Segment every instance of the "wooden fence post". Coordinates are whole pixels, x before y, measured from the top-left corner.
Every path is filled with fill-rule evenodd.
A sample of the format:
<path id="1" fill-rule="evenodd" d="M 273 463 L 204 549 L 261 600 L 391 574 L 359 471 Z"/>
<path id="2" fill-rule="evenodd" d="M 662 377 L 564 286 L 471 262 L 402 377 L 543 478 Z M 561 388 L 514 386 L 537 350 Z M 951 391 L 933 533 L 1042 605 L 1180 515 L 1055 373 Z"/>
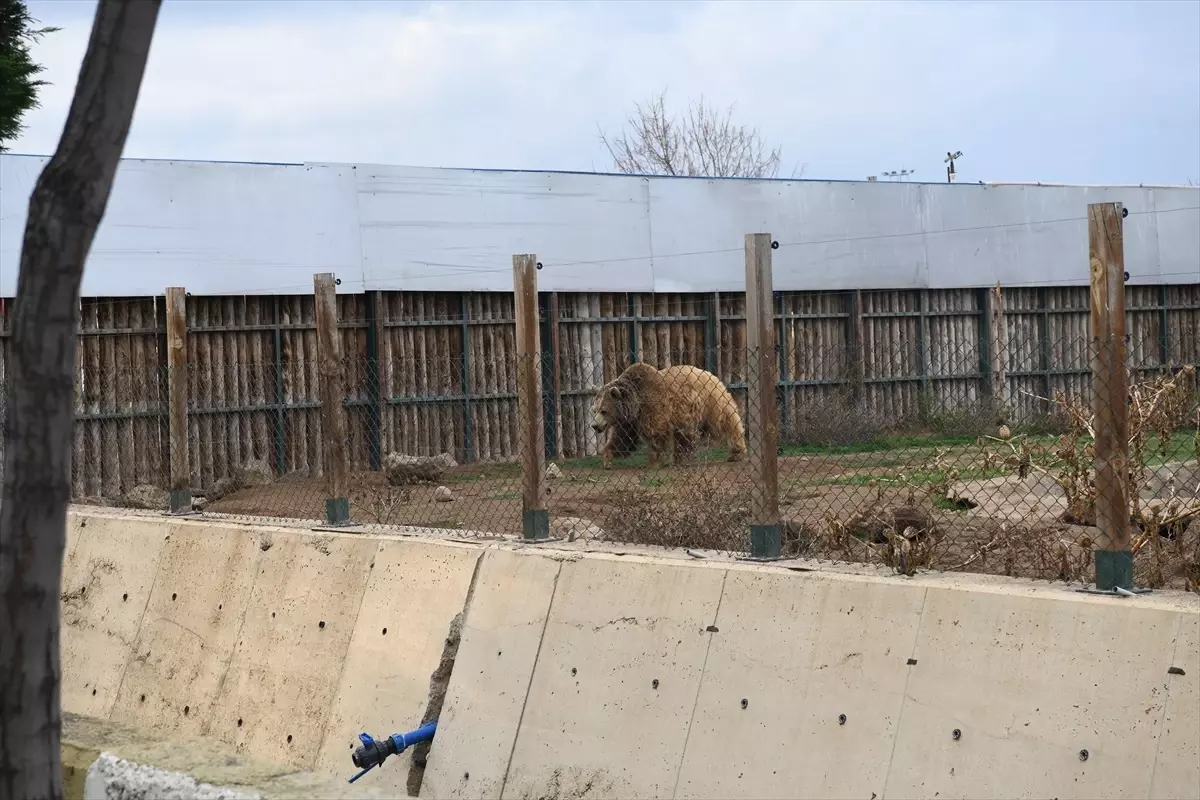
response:
<path id="1" fill-rule="evenodd" d="M 1090 263 L 1090 313 L 1093 343 L 1092 366 L 1092 400 L 1095 434 L 1094 451 L 1096 524 L 1099 530 L 1098 547 L 1095 556 L 1095 580 L 1097 590 L 1133 589 L 1133 555 L 1131 551 L 1128 458 L 1128 430 L 1124 259 L 1123 254 L 1123 207 L 1121 203 L 1088 204 L 1089 259 Z"/>
<path id="2" fill-rule="evenodd" d="M 348 491 L 348 467 L 346 437 L 344 366 L 342 360 L 336 298 L 336 285 L 333 273 L 314 274 L 315 315 L 317 332 L 319 389 L 324 466 L 327 482 L 326 521 L 331 525 L 344 525 L 350 522 Z"/>
<path id="3" fill-rule="evenodd" d="M 527 541 L 545 541 L 549 539 L 549 522 L 545 499 L 545 431 L 540 372 L 541 346 L 538 318 L 537 265 L 535 254 L 513 255 L 516 338 L 518 409 L 520 424 L 520 448 L 522 463 L 523 538 Z"/>
<path id="4" fill-rule="evenodd" d="M 169 511 L 173 514 L 186 514 L 192 510 L 190 482 L 190 461 L 188 449 L 188 384 L 186 302 L 186 290 L 182 287 L 169 287 L 166 291 L 166 323 L 167 345 L 170 473 L 170 496 Z"/>
<path id="5" fill-rule="evenodd" d="M 987 323 L 987 348 L 990 384 L 988 388 L 991 398 L 993 411 L 999 412 L 1008 406 L 1007 377 L 1007 354 L 1006 350 L 1007 336 L 1002 288 L 999 282 L 987 291 L 987 304 L 984 312 Z"/>
<path id="6" fill-rule="evenodd" d="M 781 530 L 778 497 L 778 465 L 779 419 L 777 401 L 778 361 L 774 317 L 772 264 L 771 253 L 773 245 L 770 233 L 758 233 L 745 235 L 747 364 L 747 448 L 755 485 L 751 502 L 751 557 L 757 559 L 778 559 L 781 553 Z"/>

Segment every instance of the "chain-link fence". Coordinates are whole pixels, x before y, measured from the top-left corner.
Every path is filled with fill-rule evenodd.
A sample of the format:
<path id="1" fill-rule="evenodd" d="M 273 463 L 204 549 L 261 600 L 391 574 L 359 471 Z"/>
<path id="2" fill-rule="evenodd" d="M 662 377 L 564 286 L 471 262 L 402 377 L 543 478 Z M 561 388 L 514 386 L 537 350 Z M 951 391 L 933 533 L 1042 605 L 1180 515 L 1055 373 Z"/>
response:
<path id="1" fill-rule="evenodd" d="M 705 352 L 659 352 L 666 369 L 598 357 L 543 398 L 543 409 L 544 501 L 551 537 L 750 554 L 754 524 L 777 510 L 782 557 L 879 564 L 905 572 L 932 569 L 1087 582 L 1095 572 L 1097 486 L 1090 341 L 1083 338 L 1053 342 L 1061 374 L 1028 376 L 1018 370 L 984 387 L 976 351 L 937 353 L 928 375 L 873 384 L 871 367 L 828 385 L 806 385 L 803 377 L 778 382 L 774 400 L 778 432 L 773 459 L 763 452 L 764 422 L 747 389 L 758 358 L 752 350 L 721 353 L 730 380 L 703 369 Z M 520 423 L 516 357 L 494 358 L 485 391 L 463 391 L 461 360 L 391 363 L 389 373 L 415 385 L 387 388 L 363 361 L 346 361 L 347 385 L 381 386 L 365 394 L 349 393 L 344 406 L 351 477 L 348 491 L 352 522 L 449 530 L 465 535 L 521 534 L 526 486 L 521 459 L 527 447 Z M 1200 470 L 1197 466 L 1197 392 L 1193 365 L 1131 370 L 1128 393 L 1132 549 L 1140 586 L 1193 586 L 1200 557 Z M 296 387 L 278 407 L 192 421 L 204 509 L 223 514 L 322 519 L 325 502 L 320 409 L 310 380 L 308 391 Z M 208 461 L 236 462 L 234 443 L 264 440 L 271 446 L 247 452 L 263 469 L 229 473 L 209 484 Z M 799 352 L 779 349 L 792 375 L 805 375 L 804 362 L 850 363 L 846 348 Z M 899 351 L 871 356 L 901 362 L 908 356 Z M 766 493 L 771 471 L 777 487 L 773 503 Z M 544 357 L 538 380 L 551 389 Z"/>
<path id="2" fill-rule="evenodd" d="M 1090 580 L 1102 531 L 1127 530 L 1139 586 L 1200 587 L 1200 478 L 1195 364 L 1200 358 L 1200 294 L 1184 286 L 1177 299 L 1133 308 L 1127 344 L 1128 526 L 1097 524 L 1097 498 L 1112 495 L 1111 476 L 1096 475 L 1097 443 L 1121 426 L 1092 412 L 1096 349 L 1086 321 L 1087 307 L 1016 292 L 990 320 L 983 301 L 907 299 L 897 292 L 781 297 L 775 317 L 777 346 L 763 360 L 746 344 L 744 314 L 735 297 L 597 302 L 582 296 L 541 304 L 538 436 L 531 440 L 523 431 L 511 297 L 382 301 L 368 315 L 362 297 L 340 297 L 341 361 L 323 362 L 308 299 L 277 300 L 270 323 L 265 310 L 189 298 L 186 397 L 186 480 L 195 510 L 206 515 L 328 521 L 332 462 L 345 459 L 345 502 L 351 523 L 439 530 L 459 536 L 522 535 L 528 510 L 544 511 L 551 538 L 685 548 L 696 553 L 762 554 L 760 544 L 778 534 L 780 557 L 876 564 L 908 573 L 917 569 L 958 570 L 1072 581 Z M 93 310 L 80 337 L 73 489 L 78 502 L 165 510 L 172 484 L 171 372 L 166 363 L 161 313 L 129 301 L 134 311 Z M 343 442 L 327 439 L 320 386 L 334 377 L 340 383 Z M 533 482 L 523 459 L 536 448 L 542 453 L 541 481 Z M 751 390 L 758 375 L 775 387 L 768 403 Z"/>
<path id="3" fill-rule="evenodd" d="M 992 396 L 950 370 L 884 392 L 835 390 L 796 401 L 801 407 L 786 428 L 780 451 L 780 495 L 788 553 L 811 558 L 883 564 L 908 573 L 920 568 L 980 572 L 1032 578 L 1088 582 L 1094 574 L 1097 539 L 1097 434 L 1120 438 L 1112 425 L 1093 413 L 1089 351 L 1101 347 L 1084 339 L 1055 344 L 1077 354 L 1083 366 L 1077 374 L 1050 378 L 1048 394 L 1022 385 L 1024 378 L 1011 378 Z M 1196 459 L 1199 422 L 1194 364 L 1177 367 L 1131 372 L 1128 393 L 1129 509 L 1137 582 L 1144 586 L 1195 587 L 1200 573 L 1200 467 Z"/>

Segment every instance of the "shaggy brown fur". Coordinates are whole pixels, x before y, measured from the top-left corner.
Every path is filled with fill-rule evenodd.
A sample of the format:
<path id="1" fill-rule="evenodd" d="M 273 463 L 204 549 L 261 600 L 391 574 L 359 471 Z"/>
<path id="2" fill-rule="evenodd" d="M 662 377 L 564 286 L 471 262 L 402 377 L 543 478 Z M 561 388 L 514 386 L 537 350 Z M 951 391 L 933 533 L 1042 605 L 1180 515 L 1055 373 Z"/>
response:
<path id="1" fill-rule="evenodd" d="M 693 451 L 701 413 L 699 400 L 693 396 L 673 392 L 671 383 L 655 367 L 639 362 L 630 366 L 618 377 L 601 388 L 593 404 L 593 429 L 606 436 L 601 452 L 605 468 L 610 468 L 614 451 L 625 449 L 632 435 L 645 440 L 650 448 L 648 463 L 651 467 L 661 466 L 672 445 L 676 445 L 676 464 Z"/>
<path id="2" fill-rule="evenodd" d="M 700 401 L 701 413 L 698 434 L 722 441 L 730 448 L 729 462 L 744 460 L 746 448 L 744 430 L 737 402 L 722 382 L 716 375 L 695 366 L 679 365 L 662 370 L 663 376 L 667 378 L 676 394 L 685 394 L 696 397 Z"/>
<path id="3" fill-rule="evenodd" d="M 730 461 L 743 460 L 745 451 L 744 434 L 736 402 L 717 376 L 695 367 L 680 366 L 659 370 L 640 362 L 629 367 L 619 377 L 602 388 L 593 405 L 593 428 L 607 436 L 600 452 L 606 469 L 610 467 L 613 458 L 630 455 L 641 438 L 650 444 L 649 466 L 657 467 L 673 444 L 675 463 L 682 463 L 690 458 L 701 434 L 724 440 L 730 447 Z"/>
<path id="4" fill-rule="evenodd" d="M 623 459 L 632 456 L 637 450 L 641 442 L 640 438 L 636 429 L 630 426 L 619 425 L 609 432 L 606 441 L 610 454 L 610 459 Z"/>

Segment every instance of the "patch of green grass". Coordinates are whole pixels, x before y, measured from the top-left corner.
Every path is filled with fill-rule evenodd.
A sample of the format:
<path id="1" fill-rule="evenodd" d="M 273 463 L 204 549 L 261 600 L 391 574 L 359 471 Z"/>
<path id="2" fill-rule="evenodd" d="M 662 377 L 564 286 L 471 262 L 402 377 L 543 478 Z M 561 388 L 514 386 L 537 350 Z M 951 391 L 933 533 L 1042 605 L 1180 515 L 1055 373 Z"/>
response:
<path id="1" fill-rule="evenodd" d="M 919 464 L 931 458 L 936 449 L 951 450 L 947 457 L 954 459 L 957 451 L 965 455 L 977 451 L 977 437 L 972 435 L 947 435 L 933 433 L 885 436 L 869 441 L 846 445 L 827 446 L 786 444 L 781 447 L 781 457 L 857 455 L 893 453 L 879 458 L 856 459 L 852 464 L 857 468 L 895 467 L 908 463 Z M 1156 442 L 1151 448 L 1150 465 L 1156 466 L 1166 461 L 1180 461 L 1196 458 L 1195 431 L 1184 430 L 1174 434 L 1165 456 L 1158 453 Z M 447 476 L 446 481 L 469 482 L 489 477 L 519 477 L 521 469 L 520 464 L 503 464 L 487 468 L 487 474 L 469 473 Z M 599 455 L 558 461 L 564 470 L 601 471 L 604 465 Z M 647 467 L 648 455 L 647 449 L 643 446 L 628 458 L 615 460 L 612 469 L 641 469 Z M 695 460 L 702 462 L 725 462 L 728 457 L 728 449 L 720 446 L 695 452 Z M 1032 446 L 1052 446 L 1059 438 L 1052 434 L 1032 434 L 1020 437 Z M 989 442 L 990 448 L 1004 450 L 998 442 Z"/>
<path id="2" fill-rule="evenodd" d="M 483 480 L 486 476 L 480 473 L 472 472 L 468 473 L 460 473 L 444 475 L 439 480 L 444 483 L 451 483 L 460 484 L 477 482 Z"/>
<path id="3" fill-rule="evenodd" d="M 1146 462 L 1148 466 L 1158 466 L 1170 462 L 1188 461 L 1197 458 L 1197 438 L 1199 438 L 1196 430 L 1182 430 L 1173 433 L 1164 450 L 1156 438 L 1147 443 L 1147 455 Z"/>
<path id="4" fill-rule="evenodd" d="M 602 459 L 598 456 L 590 456 L 574 459 L 570 459 L 558 462 L 564 470 L 599 470 L 603 468 Z M 627 458 L 613 460 L 613 469 L 623 468 L 627 469 L 646 467 L 648 463 L 648 451 L 643 447 Z M 697 461 L 710 462 L 725 461 L 728 457 L 728 448 L 717 447 L 709 449 L 696 451 L 693 458 Z"/>
<path id="5" fill-rule="evenodd" d="M 782 447 L 783 455 L 831 455 L 868 453 L 919 448 L 927 448 L 974 444 L 977 437 L 965 435 L 915 434 L 910 435 L 881 436 L 868 441 L 851 444 L 828 446 L 787 444 Z"/>
<path id="6" fill-rule="evenodd" d="M 933 457 L 933 450 L 929 449 L 867 458 L 857 458 L 847 461 L 847 466 L 857 469 L 871 469 L 902 466 L 908 464 L 921 464 L 926 463 Z"/>
<path id="7" fill-rule="evenodd" d="M 897 473 L 887 473 L 883 474 L 856 474 L 840 476 L 822 482 L 818 485 L 843 485 L 866 486 L 874 482 L 885 485 L 900 482 L 901 476 Z M 947 471 L 934 469 L 932 470 L 918 470 L 907 474 L 906 484 L 918 486 L 930 485 L 946 481 L 949 477 Z M 976 480 L 996 477 L 1005 474 L 1005 470 L 998 468 L 985 469 L 981 468 L 965 468 L 958 471 L 956 480 Z"/>
<path id="8" fill-rule="evenodd" d="M 520 492 L 502 492 L 498 493 L 492 493 L 484 496 L 484 500 L 519 500 L 522 496 Z"/>

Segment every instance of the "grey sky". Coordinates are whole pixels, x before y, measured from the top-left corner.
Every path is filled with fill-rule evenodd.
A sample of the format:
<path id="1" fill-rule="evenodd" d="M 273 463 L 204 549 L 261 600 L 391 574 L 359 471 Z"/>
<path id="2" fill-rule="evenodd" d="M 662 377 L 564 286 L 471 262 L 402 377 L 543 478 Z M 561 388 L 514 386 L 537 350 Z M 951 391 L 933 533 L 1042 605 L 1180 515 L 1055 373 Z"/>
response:
<path id="1" fill-rule="evenodd" d="M 943 181 L 946 150 L 962 149 L 958 180 L 1036 180 L 1081 183 L 1200 183 L 1200 1 L 1134 2 L 784 2 L 581 2 L 458 3 L 334 0 L 166 0 L 126 153 L 130 157 L 230 160 L 375 162 L 412 165 L 535 169 L 608 170 L 612 165 L 597 136 L 597 124 L 614 130 L 634 103 L 665 87 L 678 105 L 701 93 L 721 105 L 737 102 L 736 116 L 784 148 L 784 175 L 802 163 L 809 178 L 858 179 L 890 169 L 916 169 L 914 180 Z M 95 2 L 33 0 L 30 10 L 45 24 L 62 26 L 34 51 L 52 82 L 12 152 L 51 153 L 56 145 L 88 35 Z"/>

